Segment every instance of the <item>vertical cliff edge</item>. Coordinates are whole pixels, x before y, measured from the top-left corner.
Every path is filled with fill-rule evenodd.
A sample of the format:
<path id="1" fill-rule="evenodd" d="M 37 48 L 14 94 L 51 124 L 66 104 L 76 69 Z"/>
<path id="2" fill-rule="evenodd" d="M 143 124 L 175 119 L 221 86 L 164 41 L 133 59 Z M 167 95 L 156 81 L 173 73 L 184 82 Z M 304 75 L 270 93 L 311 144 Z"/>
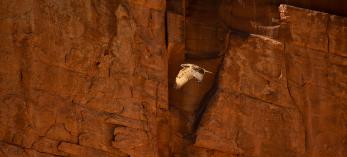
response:
<path id="1" fill-rule="evenodd" d="M 333 2 L 321 0 L 317 1 L 228 0 L 24 0 L 1 0 L 0 8 L 0 157 L 200 157 L 347 157 L 347 20 L 346 1 Z M 190 81 L 180 90 L 172 88 L 181 63 L 193 63 L 213 72 L 201 82 Z"/>

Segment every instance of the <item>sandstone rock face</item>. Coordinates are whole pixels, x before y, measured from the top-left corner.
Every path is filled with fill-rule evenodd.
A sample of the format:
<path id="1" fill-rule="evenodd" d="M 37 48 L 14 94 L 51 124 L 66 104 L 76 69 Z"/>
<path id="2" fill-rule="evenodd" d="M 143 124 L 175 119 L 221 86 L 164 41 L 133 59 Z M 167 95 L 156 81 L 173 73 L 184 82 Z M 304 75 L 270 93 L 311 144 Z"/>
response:
<path id="1" fill-rule="evenodd" d="M 90 157 L 265 157 L 343 157 L 347 155 L 347 20 L 342 1 L 331 2 L 306 0 L 302 1 L 242 0 L 66 0 L 62 1 L 42 0 L 2 0 L 0 7 L 0 157 L 50 157 L 57 156 Z M 172 84 L 181 64 L 187 62 L 197 64 L 214 73 L 205 77 L 202 83 L 191 81 L 180 90 L 174 90 Z M 291 4 L 327 12 L 309 10 L 279 3 Z"/>
<path id="2" fill-rule="evenodd" d="M 196 146 L 205 147 L 233 154 L 243 154 L 246 156 L 298 156 L 304 153 L 305 130 L 302 124 L 303 120 L 299 111 L 291 99 L 287 87 L 287 83 L 284 47 L 283 43 L 264 37 L 253 35 L 242 37 L 235 35 L 230 35 L 230 48 L 224 59 L 223 69 L 220 76 L 220 87 L 216 94 L 214 100 L 205 116 L 197 134 Z"/>
<path id="3" fill-rule="evenodd" d="M 264 35 L 269 36 L 273 38 L 277 38 L 278 26 L 278 21 L 279 17 L 278 10 L 278 4 L 280 3 L 272 0 L 263 0 L 259 1 L 249 0 L 221 0 L 221 3 L 219 7 L 219 14 L 223 22 L 229 27 L 235 30 L 251 33 Z"/>
<path id="4" fill-rule="evenodd" d="M 346 59 L 344 54 L 347 50 L 342 42 L 347 38 L 346 31 L 346 18 L 315 11 L 284 5 L 279 6 L 281 22 L 279 35 L 281 40 L 274 40 L 266 36 L 231 33 L 229 37 L 229 44 L 220 76 L 219 88 L 213 101 L 204 116 L 198 131 L 195 146 L 217 150 L 232 154 L 241 154 L 241 156 L 249 156 L 262 157 L 267 156 L 310 157 L 347 156 L 346 140 L 347 136 L 346 123 L 346 89 L 343 83 L 347 74 L 345 65 Z"/>
<path id="5" fill-rule="evenodd" d="M 1 66 L 0 77 L 0 137 L 1 141 L 0 156 L 101 156 L 114 157 L 129 156 L 150 157 L 159 156 L 158 143 L 159 139 L 158 127 L 158 118 L 161 108 L 167 108 L 167 91 L 166 60 L 164 15 L 165 15 L 165 0 L 133 0 L 117 1 L 105 0 L 69 1 L 32 0 L 18 1 L 7 0 L 1 2 L 0 27 L 1 53 L 0 62 Z"/>

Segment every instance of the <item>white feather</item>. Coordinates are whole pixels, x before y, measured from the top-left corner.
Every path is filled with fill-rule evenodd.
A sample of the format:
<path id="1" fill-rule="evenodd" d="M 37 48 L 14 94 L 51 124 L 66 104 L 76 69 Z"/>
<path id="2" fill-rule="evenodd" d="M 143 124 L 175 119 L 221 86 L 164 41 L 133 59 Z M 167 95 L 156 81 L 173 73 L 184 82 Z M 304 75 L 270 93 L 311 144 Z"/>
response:
<path id="1" fill-rule="evenodd" d="M 190 80 L 194 78 L 197 79 L 198 82 L 200 82 L 203 80 L 205 72 L 206 73 L 213 73 L 211 72 L 206 70 L 196 65 L 192 64 L 181 64 L 181 68 L 182 67 L 184 68 L 180 70 L 176 78 L 176 83 L 175 87 L 176 89 L 180 89 L 183 86 Z M 201 69 L 204 72 L 202 73 L 201 74 Z"/>

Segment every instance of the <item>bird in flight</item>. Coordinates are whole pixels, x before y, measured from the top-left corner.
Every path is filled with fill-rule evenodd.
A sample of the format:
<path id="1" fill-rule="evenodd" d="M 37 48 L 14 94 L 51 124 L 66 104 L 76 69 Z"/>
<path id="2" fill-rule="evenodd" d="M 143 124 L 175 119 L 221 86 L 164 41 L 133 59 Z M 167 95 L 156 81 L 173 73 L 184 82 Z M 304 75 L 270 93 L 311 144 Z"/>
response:
<path id="1" fill-rule="evenodd" d="M 194 78 L 197 79 L 198 82 L 201 82 L 203 79 L 205 73 L 213 73 L 209 71 L 196 65 L 192 64 L 181 64 L 182 69 L 181 69 L 176 77 L 176 81 L 175 88 L 178 89 L 179 89 L 190 80 Z"/>

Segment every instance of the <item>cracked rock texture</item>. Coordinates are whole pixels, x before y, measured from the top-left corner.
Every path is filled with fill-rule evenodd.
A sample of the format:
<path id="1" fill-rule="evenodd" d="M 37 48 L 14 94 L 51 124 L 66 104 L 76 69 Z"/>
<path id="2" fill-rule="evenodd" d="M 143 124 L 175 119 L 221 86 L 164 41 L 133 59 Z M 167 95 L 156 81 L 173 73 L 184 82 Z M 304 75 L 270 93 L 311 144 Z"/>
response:
<path id="1" fill-rule="evenodd" d="M 305 1 L 290 0 L 283 2 L 312 10 L 282 4 L 269 0 L 257 1 L 249 0 L 73 0 L 0 0 L 0 157 L 207 157 L 347 157 L 347 20 L 344 6 L 345 2 Z M 214 72 L 201 83 L 190 82 L 180 92 L 170 88 L 182 62 L 196 63 Z"/>
<path id="2" fill-rule="evenodd" d="M 26 156 L 30 157 L 53 156 L 79 156 L 120 157 L 125 156 L 152 157 L 159 156 L 157 144 L 159 140 L 158 128 L 160 109 L 167 108 L 166 98 L 167 92 L 166 60 L 164 16 L 165 12 L 165 0 L 159 0 L 144 1 L 138 0 L 65 0 L 61 1 L 49 0 L 27 0 L 19 1 L 5 0 L 0 2 L 0 96 L 0 156 Z"/>
<path id="3" fill-rule="evenodd" d="M 280 23 L 279 40 L 274 40 L 270 36 L 251 34 L 245 34 L 232 32 L 227 36 L 228 49 L 226 53 L 220 75 L 219 87 L 213 101 L 205 114 L 197 133 L 196 146 L 244 156 L 261 157 L 272 157 L 276 156 L 289 157 L 327 157 L 331 156 L 342 157 L 347 156 L 347 99 L 345 82 L 347 77 L 346 69 L 347 18 L 320 12 L 284 5 L 280 5 L 279 10 L 281 19 Z"/>

